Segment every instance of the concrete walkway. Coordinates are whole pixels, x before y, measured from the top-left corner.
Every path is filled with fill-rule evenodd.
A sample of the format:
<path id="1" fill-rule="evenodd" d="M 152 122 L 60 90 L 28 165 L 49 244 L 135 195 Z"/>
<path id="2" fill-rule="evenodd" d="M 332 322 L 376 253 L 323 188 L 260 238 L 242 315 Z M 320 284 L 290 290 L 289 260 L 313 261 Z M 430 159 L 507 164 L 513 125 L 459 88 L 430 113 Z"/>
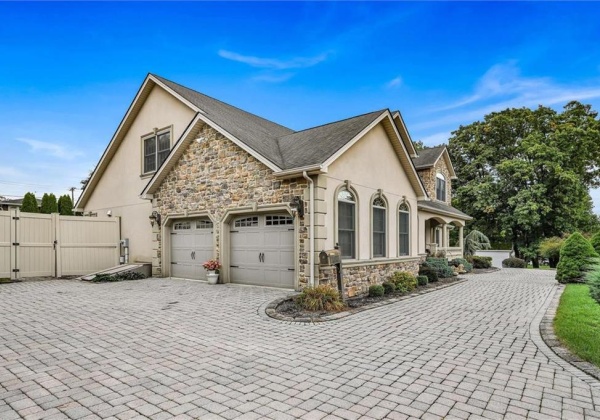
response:
<path id="1" fill-rule="evenodd" d="M 515 269 L 471 277 L 466 283 L 342 319 L 317 325 L 285 323 L 260 316 L 258 307 L 286 293 L 271 289 L 206 284 L 179 280 L 156 279 L 108 284 L 90 284 L 73 281 L 32 282 L 0 285 L 0 419 L 120 418 L 182 419 L 241 418 L 305 419 L 410 418 L 600 418 L 600 389 L 597 382 L 583 380 L 575 370 L 557 360 L 539 338 L 537 324 L 556 288 L 552 272 Z"/>

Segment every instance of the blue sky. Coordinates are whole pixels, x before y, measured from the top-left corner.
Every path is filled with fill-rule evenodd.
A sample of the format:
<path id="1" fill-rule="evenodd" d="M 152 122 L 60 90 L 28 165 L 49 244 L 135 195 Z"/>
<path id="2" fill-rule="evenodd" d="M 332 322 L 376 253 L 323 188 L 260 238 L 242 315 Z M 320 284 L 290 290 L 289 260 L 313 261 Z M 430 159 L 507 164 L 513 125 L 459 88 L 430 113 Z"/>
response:
<path id="1" fill-rule="evenodd" d="M 25 191 L 64 193 L 79 182 L 95 165 L 148 71 L 165 77 L 297 130 L 381 108 L 400 109 L 413 138 L 434 146 L 447 140 L 452 130 L 481 118 L 487 113 L 511 107 L 546 105 L 559 109 L 574 98 L 600 109 L 600 3 L 387 2 L 383 3 L 284 2 L 254 3 L 48 3 L 0 3 L 0 52 L 0 194 L 22 196 Z M 596 208 L 600 213 L 600 192 L 593 191 Z"/>

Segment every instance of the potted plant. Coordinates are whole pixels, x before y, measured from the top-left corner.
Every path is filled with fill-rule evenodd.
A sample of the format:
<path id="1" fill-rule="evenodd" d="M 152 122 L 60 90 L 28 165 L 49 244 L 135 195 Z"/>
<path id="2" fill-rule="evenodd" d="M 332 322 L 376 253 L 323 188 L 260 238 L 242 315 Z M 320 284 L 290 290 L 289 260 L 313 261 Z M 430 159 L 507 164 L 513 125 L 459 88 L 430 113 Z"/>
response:
<path id="1" fill-rule="evenodd" d="M 207 279 L 209 284 L 217 284 L 218 279 L 219 275 L 219 270 L 221 267 L 220 261 L 212 259 L 203 263 L 203 267 L 207 270 Z"/>

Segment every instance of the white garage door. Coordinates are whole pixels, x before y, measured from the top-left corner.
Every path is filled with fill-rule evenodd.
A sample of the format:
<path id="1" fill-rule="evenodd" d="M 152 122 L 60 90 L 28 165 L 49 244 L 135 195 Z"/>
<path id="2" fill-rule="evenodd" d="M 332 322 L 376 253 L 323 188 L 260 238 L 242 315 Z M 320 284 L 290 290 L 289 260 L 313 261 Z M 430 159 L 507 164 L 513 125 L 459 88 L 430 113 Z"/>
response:
<path id="1" fill-rule="evenodd" d="M 202 265 L 205 261 L 213 258 L 213 223 L 207 219 L 200 219 L 196 220 L 188 220 L 175 222 L 172 228 L 171 235 L 171 277 L 206 280 L 206 272 Z"/>
<path id="2" fill-rule="evenodd" d="M 287 288 L 294 288 L 295 284 L 294 257 L 294 229 L 293 218 L 288 215 L 254 215 L 237 218 L 233 221 L 231 227 L 231 253 L 230 274 L 231 282 L 245 284 Z"/>

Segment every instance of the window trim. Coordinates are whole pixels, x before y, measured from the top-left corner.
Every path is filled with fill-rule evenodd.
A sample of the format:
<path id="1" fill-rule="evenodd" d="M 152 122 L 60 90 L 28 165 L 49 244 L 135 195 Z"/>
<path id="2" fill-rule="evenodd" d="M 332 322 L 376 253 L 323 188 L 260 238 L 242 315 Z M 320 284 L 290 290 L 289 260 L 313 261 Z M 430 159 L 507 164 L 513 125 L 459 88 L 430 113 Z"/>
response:
<path id="1" fill-rule="evenodd" d="M 354 257 L 346 257 L 342 260 L 349 261 L 354 261 L 359 259 L 359 252 L 360 248 L 359 243 L 359 237 L 358 233 L 360 228 L 359 223 L 359 210 L 360 206 L 359 197 L 355 189 L 350 186 L 346 183 L 344 183 L 336 188 L 334 192 L 334 244 L 339 244 L 339 202 L 338 197 L 340 192 L 344 190 L 348 191 L 353 195 L 355 200 L 354 203 L 355 208 L 354 215 Z"/>
<path id="2" fill-rule="evenodd" d="M 404 200 L 400 200 L 398 204 L 396 209 L 397 225 L 397 257 L 407 257 L 412 255 L 411 236 L 411 226 L 412 214 L 411 207 L 408 201 Z M 400 248 L 401 244 L 400 237 L 401 232 L 400 231 L 400 213 L 404 213 L 408 215 L 408 254 L 402 254 Z M 401 208 L 404 204 L 407 208 L 407 210 L 401 210 Z"/>
<path id="3" fill-rule="evenodd" d="M 389 202 L 383 193 L 378 192 L 373 194 L 370 201 L 370 242 L 371 244 L 370 255 L 372 259 L 383 258 L 388 258 L 389 254 L 389 248 L 388 243 L 389 235 L 388 237 L 389 227 L 389 211 L 388 213 L 389 206 Z M 379 198 L 382 199 L 385 204 L 385 207 L 377 206 L 378 209 L 383 209 L 385 213 L 384 219 L 385 223 L 384 230 L 384 246 L 383 255 L 377 257 L 374 252 L 374 207 L 375 209 L 374 201 Z"/>
<path id="4" fill-rule="evenodd" d="M 159 167 L 158 162 L 158 136 L 162 134 L 169 133 L 169 155 L 173 148 L 173 124 L 159 129 L 154 130 L 141 136 L 140 141 L 140 146 L 141 154 L 140 152 L 141 170 L 141 177 L 151 175 L 158 171 Z M 155 158 L 156 169 L 150 171 L 145 171 L 145 141 L 151 138 L 155 138 L 156 147 Z"/>
<path id="5" fill-rule="evenodd" d="M 435 192 L 436 200 L 444 202 L 448 201 L 447 200 L 447 182 L 446 178 L 442 173 L 438 172 L 437 174 L 436 172 Z M 443 199 L 439 199 L 438 186 L 438 179 L 442 181 L 443 181 Z"/>

